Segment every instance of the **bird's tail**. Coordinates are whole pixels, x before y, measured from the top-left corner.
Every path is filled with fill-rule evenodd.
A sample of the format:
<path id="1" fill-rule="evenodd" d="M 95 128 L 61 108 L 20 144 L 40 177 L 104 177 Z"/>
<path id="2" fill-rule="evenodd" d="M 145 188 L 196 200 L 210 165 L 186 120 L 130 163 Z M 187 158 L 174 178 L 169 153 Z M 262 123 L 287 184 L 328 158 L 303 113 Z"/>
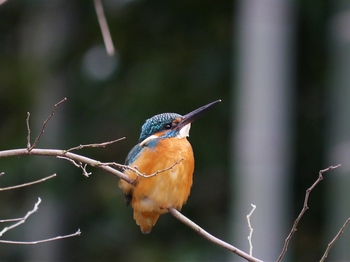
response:
<path id="1" fill-rule="evenodd" d="M 152 228 L 156 223 L 161 213 L 153 211 L 149 212 L 143 212 L 135 211 L 134 209 L 134 219 L 136 220 L 136 224 L 139 225 L 142 233 L 147 234 L 151 232 Z"/>

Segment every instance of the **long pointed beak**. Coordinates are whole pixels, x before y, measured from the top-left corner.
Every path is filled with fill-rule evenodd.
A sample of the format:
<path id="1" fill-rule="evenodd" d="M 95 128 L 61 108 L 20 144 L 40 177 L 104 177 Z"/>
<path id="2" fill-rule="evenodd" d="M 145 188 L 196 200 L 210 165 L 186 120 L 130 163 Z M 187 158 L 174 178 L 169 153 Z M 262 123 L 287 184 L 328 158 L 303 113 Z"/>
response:
<path id="1" fill-rule="evenodd" d="M 183 116 L 181 121 L 176 127 L 176 129 L 180 130 L 181 128 L 190 123 L 191 123 L 198 118 L 203 115 L 210 109 L 215 105 L 222 101 L 221 100 L 217 100 L 213 102 L 212 102 L 197 109 Z"/>

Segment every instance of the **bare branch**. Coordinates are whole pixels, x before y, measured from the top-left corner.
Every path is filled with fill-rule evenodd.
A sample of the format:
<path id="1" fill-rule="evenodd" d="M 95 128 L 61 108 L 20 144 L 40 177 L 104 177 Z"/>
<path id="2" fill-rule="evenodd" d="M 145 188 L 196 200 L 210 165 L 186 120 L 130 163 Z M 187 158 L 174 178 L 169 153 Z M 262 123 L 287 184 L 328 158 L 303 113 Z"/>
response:
<path id="1" fill-rule="evenodd" d="M 0 232 L 0 236 L 1 238 L 3 234 L 12 229 L 16 227 L 17 227 L 25 222 L 27 218 L 38 210 L 38 207 L 41 202 L 41 200 L 39 196 L 38 200 L 34 206 L 34 207 L 31 211 L 27 212 L 27 214 L 18 222 L 8 227 L 6 227 L 1 231 Z"/>
<path id="2" fill-rule="evenodd" d="M 195 231 L 200 235 L 211 242 L 220 246 L 230 251 L 247 260 L 247 261 L 258 262 L 262 262 L 262 260 L 260 260 L 251 256 L 243 251 L 217 238 L 206 231 L 189 219 L 183 215 L 177 210 L 173 208 L 168 208 L 169 213 L 172 215 L 181 222 Z"/>
<path id="3" fill-rule="evenodd" d="M 109 56 L 113 56 L 115 54 L 115 50 L 111 36 L 108 26 L 105 16 L 101 0 L 94 0 L 95 8 L 97 15 L 99 23 L 103 37 L 107 52 Z"/>
<path id="4" fill-rule="evenodd" d="M 44 132 L 46 126 L 49 121 L 53 116 L 57 107 L 61 104 L 67 100 L 67 98 L 65 98 L 63 99 L 54 105 L 54 106 L 51 113 L 48 117 L 44 122 L 41 130 L 38 136 L 35 140 L 32 146 L 28 148 L 28 150 L 29 152 L 36 147 L 36 145 Z M 27 129 L 30 131 L 29 127 L 29 123 Z M 28 133 L 28 137 L 29 135 L 31 133 Z M 28 115 L 28 117 L 27 120 L 29 117 Z"/>
<path id="5" fill-rule="evenodd" d="M 56 174 L 54 174 L 49 176 L 48 176 L 38 180 L 31 182 L 26 183 L 19 185 L 3 188 L 0 188 L 0 192 L 3 191 L 15 189 L 28 186 L 39 183 L 41 183 L 54 177 L 56 177 Z"/>
<path id="6" fill-rule="evenodd" d="M 42 243 L 53 241 L 63 239 L 81 235 L 81 232 L 79 228 L 78 231 L 75 233 L 67 235 L 62 236 L 58 236 L 56 237 L 47 239 L 35 241 L 14 241 L 4 240 L 0 240 L 0 243 L 7 244 L 12 244 L 29 245 L 33 245 L 37 244 Z"/>
<path id="7" fill-rule="evenodd" d="M 70 159 L 76 162 L 81 162 L 82 164 L 86 164 L 93 167 L 99 168 L 120 178 L 124 180 L 129 183 L 134 182 L 127 175 L 109 166 L 101 165 L 101 162 L 87 157 L 70 152 L 66 152 L 65 150 L 51 149 L 39 149 L 35 148 L 30 151 L 26 149 L 22 148 L 23 149 L 16 149 L 6 150 L 0 151 L 0 158 L 5 157 L 19 156 L 26 155 L 36 155 L 47 156 L 62 157 L 65 159 Z"/>
<path id="8" fill-rule="evenodd" d="M 253 249 L 252 240 L 253 228 L 252 228 L 250 219 L 252 215 L 256 208 L 256 205 L 251 204 L 252 208 L 251 212 L 248 214 L 246 218 L 247 218 L 248 226 L 250 233 L 248 237 L 248 240 L 250 248 L 249 255 L 252 256 Z"/>
<path id="9" fill-rule="evenodd" d="M 80 150 L 84 148 L 90 147 L 93 148 L 102 147 L 106 147 L 106 146 L 117 142 L 125 139 L 125 137 L 124 137 L 114 140 L 106 142 L 101 143 L 89 144 L 84 145 L 80 145 L 76 147 L 71 148 L 67 150 L 66 151 L 66 152 L 70 152 L 76 150 Z"/>
<path id="10" fill-rule="evenodd" d="M 298 224 L 305 212 L 309 209 L 308 204 L 308 202 L 309 196 L 311 192 L 317 185 L 317 184 L 323 180 L 323 173 L 337 168 L 341 166 L 341 164 L 335 166 L 331 166 L 325 169 L 319 171 L 319 175 L 318 178 L 311 187 L 306 190 L 306 192 L 303 207 L 300 213 L 295 221 L 289 234 L 285 240 L 285 243 L 283 247 L 282 251 L 277 260 L 277 262 L 281 261 L 285 254 L 287 250 L 290 241 L 292 237 L 297 230 L 297 228 Z"/>
<path id="11" fill-rule="evenodd" d="M 326 250 L 320 261 L 320 262 L 324 262 L 325 260 L 328 256 L 330 250 L 333 246 L 334 244 L 344 232 L 345 228 L 347 227 L 350 222 L 350 216 L 345 222 L 342 227 L 341 227 L 339 231 L 333 239 L 328 245 Z"/>
<path id="12" fill-rule="evenodd" d="M 7 0 L 0 0 L 0 5 L 4 4 Z"/>

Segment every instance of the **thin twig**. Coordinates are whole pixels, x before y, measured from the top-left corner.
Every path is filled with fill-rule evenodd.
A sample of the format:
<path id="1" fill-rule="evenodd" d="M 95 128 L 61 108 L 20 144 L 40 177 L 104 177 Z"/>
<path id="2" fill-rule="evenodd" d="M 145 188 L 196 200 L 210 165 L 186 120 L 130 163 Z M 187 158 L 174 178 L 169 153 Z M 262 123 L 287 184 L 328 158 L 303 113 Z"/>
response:
<path id="1" fill-rule="evenodd" d="M 14 222 L 22 220 L 24 218 L 12 218 L 10 219 L 4 219 L 0 220 L 0 223 Z"/>
<path id="2" fill-rule="evenodd" d="M 34 241 L 14 241 L 4 240 L 0 240 L 0 243 L 7 244 L 12 244 L 29 245 L 33 245 L 37 244 L 42 243 L 53 241 L 63 239 L 81 235 L 81 232 L 79 228 L 78 231 L 72 234 L 61 236 L 59 236 L 52 238 L 42 240 Z"/>
<path id="3" fill-rule="evenodd" d="M 101 0 L 94 0 L 95 8 L 97 15 L 99 23 L 104 41 L 107 52 L 109 56 L 113 56 L 115 54 L 115 50 L 111 36 L 108 26 L 105 16 L 102 3 Z"/>
<path id="4" fill-rule="evenodd" d="M 253 250 L 252 240 L 253 228 L 252 228 L 250 219 L 252 215 L 256 208 L 256 205 L 251 204 L 252 208 L 251 212 L 248 214 L 246 218 L 247 218 L 248 226 L 250 232 L 248 238 L 249 246 L 250 248 L 249 255 L 252 256 Z"/>
<path id="5" fill-rule="evenodd" d="M 309 208 L 308 206 L 308 202 L 309 196 L 311 192 L 317 185 L 317 184 L 323 180 L 323 173 L 337 168 L 341 166 L 341 164 L 335 166 L 331 166 L 325 169 L 319 171 L 319 175 L 317 179 L 311 187 L 306 190 L 306 192 L 303 207 L 300 213 L 295 221 L 289 234 L 285 240 L 285 242 L 281 253 L 278 258 L 276 262 L 280 262 L 284 256 L 288 248 L 289 243 L 292 237 L 297 230 L 297 227 L 300 220 L 304 214 Z"/>
<path id="6" fill-rule="evenodd" d="M 0 232 L 0 237 L 2 237 L 4 233 L 5 233 L 10 230 L 16 227 L 17 227 L 22 224 L 25 223 L 26 219 L 31 215 L 37 211 L 40 203 L 41 203 L 41 200 L 39 196 L 38 200 L 34 206 L 34 208 L 30 211 L 28 211 L 26 215 L 18 222 L 10 226 L 6 227 L 1 231 Z"/>
<path id="7" fill-rule="evenodd" d="M 86 164 L 83 166 L 82 162 L 79 162 L 79 164 L 74 161 L 74 160 L 64 156 L 57 156 L 57 158 L 66 160 L 70 162 L 77 167 L 81 169 L 82 169 L 83 173 L 83 174 L 85 177 L 89 177 L 92 173 L 93 172 L 87 172 L 86 170 L 87 164 Z"/>
<path id="8" fill-rule="evenodd" d="M 171 169 L 176 165 L 180 163 L 184 158 L 182 158 L 178 160 L 170 166 L 166 168 L 159 170 L 151 174 L 147 175 L 140 172 L 137 167 L 127 166 L 129 165 L 124 165 L 114 162 L 101 163 L 98 165 L 112 166 L 116 166 L 124 170 L 129 170 L 133 172 L 138 176 L 145 178 L 149 178 L 157 175 L 160 173 L 167 171 Z"/>
<path id="9" fill-rule="evenodd" d="M 347 227 L 350 222 L 350 216 L 345 222 L 342 227 L 341 227 L 339 231 L 333 239 L 328 245 L 326 250 L 320 261 L 320 262 L 324 262 L 328 255 L 330 250 L 333 246 L 334 244 L 338 239 L 344 232 L 345 228 Z"/>
<path id="10" fill-rule="evenodd" d="M 45 130 L 45 128 L 50 119 L 52 118 L 54 114 L 56 109 L 59 105 L 67 100 L 67 98 L 65 98 L 63 99 L 54 105 L 54 106 L 51 113 L 48 117 L 44 122 L 41 130 L 39 134 L 35 140 L 32 146 L 28 148 L 28 150 L 29 152 L 36 147 L 36 145 L 41 137 Z M 29 126 L 28 129 L 29 131 Z M 29 137 L 29 134 L 28 135 Z"/>
<path id="11" fill-rule="evenodd" d="M 30 116 L 30 112 L 27 112 L 26 124 L 27 128 L 27 146 L 28 150 L 29 150 L 31 146 L 30 137 L 30 133 L 31 133 L 30 129 L 29 120 Z"/>
<path id="12" fill-rule="evenodd" d="M 41 179 L 35 181 L 22 184 L 14 186 L 4 188 L 0 188 L 0 192 L 3 191 L 15 189 L 28 186 L 39 183 L 43 182 L 54 177 L 56 177 L 56 174 L 54 174 L 49 176 L 48 176 Z"/>
<path id="13" fill-rule="evenodd" d="M 71 148 L 67 150 L 66 151 L 66 152 L 70 152 L 76 150 L 80 150 L 84 148 L 91 147 L 89 148 L 106 147 L 108 145 L 112 144 L 125 139 L 125 137 L 124 137 L 114 140 L 106 142 L 101 143 L 97 143 L 91 144 L 81 145 Z"/>
<path id="14" fill-rule="evenodd" d="M 169 213 L 172 215 L 181 222 L 195 231 L 200 235 L 211 242 L 216 244 L 234 253 L 247 260 L 248 261 L 256 262 L 260 262 L 262 261 L 258 259 L 253 257 L 237 248 L 217 238 L 206 231 L 189 219 L 183 215 L 177 210 L 173 208 L 168 208 Z"/>

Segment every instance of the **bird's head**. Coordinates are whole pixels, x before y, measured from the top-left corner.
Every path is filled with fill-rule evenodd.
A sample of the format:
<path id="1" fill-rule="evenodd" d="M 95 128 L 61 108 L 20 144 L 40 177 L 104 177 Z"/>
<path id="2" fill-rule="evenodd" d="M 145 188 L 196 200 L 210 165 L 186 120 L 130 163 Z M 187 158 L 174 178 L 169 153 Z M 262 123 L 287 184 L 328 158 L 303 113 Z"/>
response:
<path id="1" fill-rule="evenodd" d="M 175 113 L 164 113 L 156 115 L 146 120 L 146 121 L 142 127 L 141 134 L 139 140 L 140 146 L 142 146 L 148 142 L 154 139 L 159 138 L 167 138 L 174 137 L 183 138 L 189 136 L 189 132 L 191 124 L 194 120 L 201 116 L 217 103 L 221 102 L 221 100 L 217 100 L 199 108 L 183 116 Z"/>

